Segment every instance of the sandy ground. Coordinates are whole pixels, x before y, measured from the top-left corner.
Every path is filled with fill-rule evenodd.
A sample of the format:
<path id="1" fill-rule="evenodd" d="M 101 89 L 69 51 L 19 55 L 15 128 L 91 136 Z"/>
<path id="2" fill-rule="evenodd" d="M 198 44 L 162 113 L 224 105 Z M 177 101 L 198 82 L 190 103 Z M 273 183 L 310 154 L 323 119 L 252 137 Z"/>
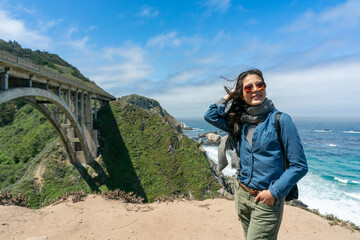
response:
<path id="1" fill-rule="evenodd" d="M 224 199 L 212 199 L 204 201 L 194 201 L 180 200 L 172 202 L 145 204 L 129 204 L 118 201 L 104 199 L 100 196 L 90 195 L 83 201 L 74 204 L 71 200 L 37 210 L 14 206 L 0 206 L 0 239 L 33 240 L 58 239 L 67 240 L 74 239 L 78 240 L 87 239 L 111 240 L 122 239 L 154 239 L 159 240 L 164 239 L 202 239 L 206 240 L 217 239 L 244 239 L 241 225 L 238 221 L 234 208 L 234 202 Z M 282 240 L 308 240 L 334 239 L 339 240 L 360 239 L 360 232 L 354 232 L 339 226 L 331 226 L 328 221 L 316 215 L 301 209 L 285 205 L 284 217 L 278 239 Z"/>

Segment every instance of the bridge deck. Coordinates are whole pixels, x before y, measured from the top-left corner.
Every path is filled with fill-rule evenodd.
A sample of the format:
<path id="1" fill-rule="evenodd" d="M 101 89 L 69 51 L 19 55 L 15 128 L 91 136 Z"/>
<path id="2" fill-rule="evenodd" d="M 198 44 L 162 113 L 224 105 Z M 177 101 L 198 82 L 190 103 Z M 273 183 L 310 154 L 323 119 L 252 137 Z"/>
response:
<path id="1" fill-rule="evenodd" d="M 33 63 L 31 61 L 21 58 L 0 50 L 0 66 L 4 68 L 8 67 L 13 70 L 17 70 L 26 74 L 34 76 L 31 81 L 44 83 L 48 82 L 53 85 L 55 84 L 67 88 L 77 89 L 80 91 L 84 91 L 90 94 L 96 95 L 99 97 L 104 98 L 108 100 L 115 100 L 116 98 L 103 90 L 99 87 L 95 85 L 93 87 L 87 86 L 85 82 L 77 81 L 75 79 L 69 78 L 58 73 L 54 71 Z"/>

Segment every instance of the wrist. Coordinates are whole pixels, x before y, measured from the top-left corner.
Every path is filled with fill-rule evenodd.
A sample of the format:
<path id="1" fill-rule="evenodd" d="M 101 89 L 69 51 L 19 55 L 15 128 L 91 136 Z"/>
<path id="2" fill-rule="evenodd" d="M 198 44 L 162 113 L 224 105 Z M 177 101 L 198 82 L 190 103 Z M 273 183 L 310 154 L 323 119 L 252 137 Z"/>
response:
<path id="1" fill-rule="evenodd" d="M 228 102 L 231 100 L 231 96 L 228 94 L 223 97 L 227 103 Z"/>

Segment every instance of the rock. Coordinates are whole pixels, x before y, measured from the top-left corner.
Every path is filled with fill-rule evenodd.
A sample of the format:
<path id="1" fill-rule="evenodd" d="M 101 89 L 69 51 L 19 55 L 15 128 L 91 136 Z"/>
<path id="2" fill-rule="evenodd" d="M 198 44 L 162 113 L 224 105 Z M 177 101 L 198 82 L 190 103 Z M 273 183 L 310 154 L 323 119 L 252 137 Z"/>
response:
<path id="1" fill-rule="evenodd" d="M 305 204 L 299 200 L 293 199 L 295 200 L 292 200 L 288 202 L 286 202 L 287 204 L 293 206 L 303 208 L 308 208 L 308 205 Z"/>
<path id="2" fill-rule="evenodd" d="M 182 130 L 192 130 L 194 129 L 190 127 L 185 124 L 185 123 L 182 122 L 180 123 Z"/>
<path id="3" fill-rule="evenodd" d="M 223 197 L 229 200 L 234 200 L 234 195 L 229 193 L 223 186 L 219 191 L 218 189 L 219 196 Z"/>
<path id="4" fill-rule="evenodd" d="M 220 143 L 221 136 L 219 134 L 215 133 L 208 133 L 207 135 L 206 133 L 206 137 L 207 139 L 206 144 L 208 144 L 219 145 Z"/>
<path id="5" fill-rule="evenodd" d="M 222 187 L 219 191 L 218 189 L 219 196 L 221 196 L 231 200 L 231 199 L 235 198 L 233 196 L 235 192 L 235 186 L 234 182 L 237 179 L 233 176 L 225 176 L 221 171 L 219 174 L 218 170 L 218 166 L 211 159 L 207 158 L 207 161 L 212 174 L 212 176 L 215 182 L 221 185 Z M 200 146 L 200 150 L 204 152 L 205 155 L 206 150 L 201 147 Z"/>
<path id="6" fill-rule="evenodd" d="M 212 131 L 214 132 L 209 132 L 201 134 L 198 135 L 198 138 L 202 138 L 206 137 L 207 134 L 212 133 L 217 134 L 217 131 Z"/>

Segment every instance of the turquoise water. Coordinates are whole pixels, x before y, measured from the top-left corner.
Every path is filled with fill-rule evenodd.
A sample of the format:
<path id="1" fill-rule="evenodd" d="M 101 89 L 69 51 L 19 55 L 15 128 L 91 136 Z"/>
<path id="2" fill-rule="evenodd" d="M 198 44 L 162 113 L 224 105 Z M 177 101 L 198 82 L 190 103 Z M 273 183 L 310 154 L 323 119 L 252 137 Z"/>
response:
<path id="1" fill-rule="evenodd" d="M 320 213 L 327 214 L 332 214 L 344 220 L 348 220 L 360 226 L 360 120 L 341 120 L 329 119 L 323 120 L 299 118 L 293 118 L 298 130 L 303 144 L 309 167 L 309 173 L 298 183 L 300 194 L 299 199 L 313 209 L 318 209 Z M 192 131 L 185 131 L 185 134 L 192 138 L 196 137 L 201 133 L 218 130 L 217 129 L 201 119 L 191 118 L 185 119 L 177 119 L 195 129 Z M 217 146 L 205 146 L 208 156 L 216 161 L 217 157 Z M 233 171 L 227 168 L 225 174 L 232 175 Z"/>

